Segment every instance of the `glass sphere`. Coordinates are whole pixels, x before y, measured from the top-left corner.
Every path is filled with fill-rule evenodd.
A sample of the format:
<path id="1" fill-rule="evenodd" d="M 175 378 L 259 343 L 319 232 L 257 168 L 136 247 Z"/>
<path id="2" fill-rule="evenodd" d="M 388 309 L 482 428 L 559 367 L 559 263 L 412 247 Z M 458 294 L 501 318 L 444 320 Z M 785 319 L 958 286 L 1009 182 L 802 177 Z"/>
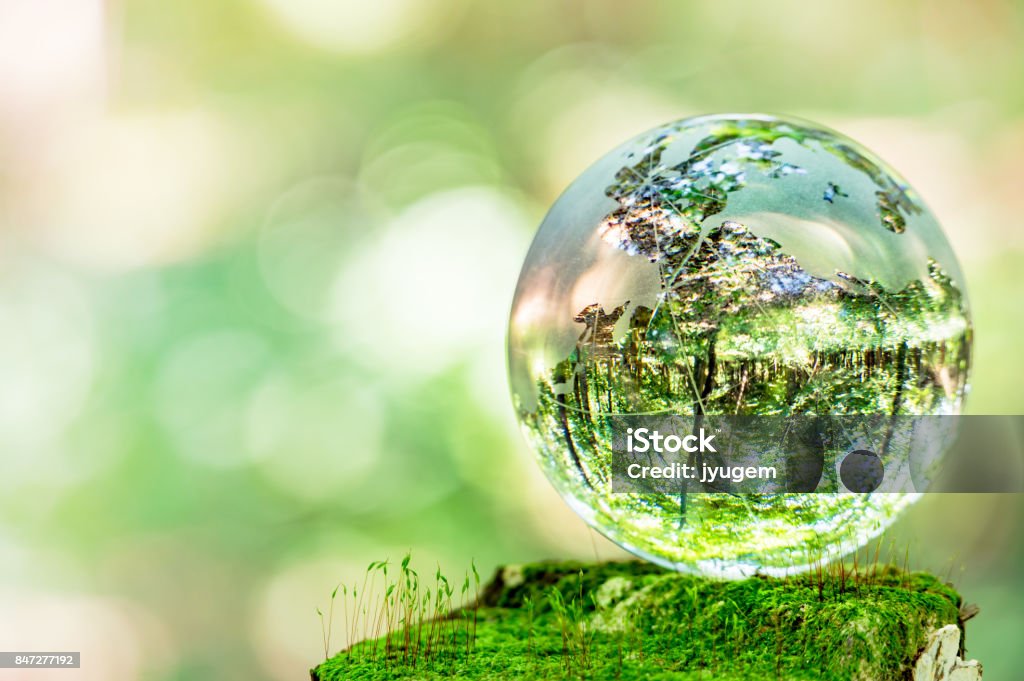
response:
<path id="1" fill-rule="evenodd" d="M 757 572 L 780 575 L 854 549 L 882 531 L 918 494 L 829 492 L 762 494 L 621 494 L 612 492 L 610 417 L 641 414 L 712 415 L 890 414 L 922 415 L 958 413 L 967 388 L 971 328 L 960 270 L 936 219 L 902 177 L 863 146 L 831 130 L 805 121 L 771 116 L 729 114 L 684 119 L 641 134 L 601 158 L 570 185 L 548 212 L 527 255 L 512 304 L 508 340 L 510 383 L 519 421 L 545 472 L 560 494 L 591 526 L 638 556 L 683 571 L 737 577 Z"/>

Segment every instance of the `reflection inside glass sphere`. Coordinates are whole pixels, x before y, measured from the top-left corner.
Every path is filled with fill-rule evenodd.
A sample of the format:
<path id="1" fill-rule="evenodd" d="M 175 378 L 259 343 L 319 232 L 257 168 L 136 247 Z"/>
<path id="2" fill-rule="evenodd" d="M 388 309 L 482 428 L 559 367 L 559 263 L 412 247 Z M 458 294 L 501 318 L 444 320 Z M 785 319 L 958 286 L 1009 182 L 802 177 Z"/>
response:
<path id="1" fill-rule="evenodd" d="M 905 181 L 864 147 L 832 131 L 807 122 L 759 115 L 717 115 L 679 121 L 644 134 L 613 150 L 581 175 L 556 202 L 542 224 L 524 264 L 512 308 L 508 340 L 511 386 L 519 420 L 548 477 L 567 501 L 594 527 L 633 553 L 676 569 L 729 576 L 793 571 L 814 559 L 849 551 L 883 530 L 916 494 L 850 493 L 838 483 L 839 470 L 825 470 L 816 494 L 703 494 L 685 489 L 676 494 L 616 494 L 611 489 L 611 418 L 626 415 L 673 414 L 698 420 L 704 416 L 842 414 L 918 415 L 958 413 L 966 388 L 972 333 L 958 265 L 937 221 Z"/>

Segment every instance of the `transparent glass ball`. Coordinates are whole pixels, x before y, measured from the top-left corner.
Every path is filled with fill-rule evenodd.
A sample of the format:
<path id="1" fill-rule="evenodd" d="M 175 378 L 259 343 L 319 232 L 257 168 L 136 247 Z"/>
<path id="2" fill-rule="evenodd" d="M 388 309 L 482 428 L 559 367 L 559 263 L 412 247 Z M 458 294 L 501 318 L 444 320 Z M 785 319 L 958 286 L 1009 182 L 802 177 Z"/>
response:
<path id="1" fill-rule="evenodd" d="M 641 557 L 679 570 L 736 577 L 752 573 L 784 574 L 858 547 L 883 530 L 918 496 L 914 493 L 690 494 L 681 518 L 680 500 L 671 494 L 612 494 L 610 416 L 645 414 L 714 415 L 883 414 L 922 415 L 958 413 L 967 388 L 971 328 L 961 272 L 937 220 L 903 178 L 863 146 L 831 130 L 806 121 L 763 115 L 727 114 L 684 119 L 641 134 L 601 158 L 569 186 L 545 217 L 524 262 L 512 307 L 508 337 L 510 381 L 518 419 L 548 478 L 573 509 L 605 536 Z"/>

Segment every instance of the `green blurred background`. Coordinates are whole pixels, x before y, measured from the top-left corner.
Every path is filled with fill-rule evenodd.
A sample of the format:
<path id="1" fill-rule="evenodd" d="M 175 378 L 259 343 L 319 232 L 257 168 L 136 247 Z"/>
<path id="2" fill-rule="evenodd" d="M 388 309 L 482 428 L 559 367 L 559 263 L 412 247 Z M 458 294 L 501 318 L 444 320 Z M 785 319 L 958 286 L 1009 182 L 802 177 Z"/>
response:
<path id="1" fill-rule="evenodd" d="M 1018 2 L 617 2 L 594 0 L 502 3 L 479 0 L 37 0 L 0 2 L 0 650 L 83 650 L 83 668 L 0 678 L 119 679 L 301 679 L 323 653 L 316 611 L 339 579 L 354 579 L 370 561 L 413 551 L 416 564 L 460 574 L 473 557 L 486 573 L 501 563 L 551 557 L 613 558 L 622 553 L 583 526 L 542 479 L 514 424 L 504 370 L 504 324 L 519 266 L 543 211 L 576 175 L 613 145 L 651 126 L 682 116 L 725 110 L 787 112 L 828 124 L 860 140 L 903 172 L 941 218 L 965 268 L 977 326 L 972 413 L 1023 413 L 1024 266 L 1024 7 Z M 968 653 L 984 662 L 987 680 L 1015 679 L 1024 665 L 1024 503 L 1013 495 L 930 495 L 889 533 L 918 566 L 949 574 L 982 612 L 969 628 Z"/>

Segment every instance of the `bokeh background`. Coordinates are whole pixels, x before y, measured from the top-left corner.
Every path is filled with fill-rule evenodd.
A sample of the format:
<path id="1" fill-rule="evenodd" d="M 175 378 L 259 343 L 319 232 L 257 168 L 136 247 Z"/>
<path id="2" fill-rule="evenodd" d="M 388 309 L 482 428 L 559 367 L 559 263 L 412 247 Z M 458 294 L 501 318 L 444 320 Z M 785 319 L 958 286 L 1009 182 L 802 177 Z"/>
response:
<path id="1" fill-rule="evenodd" d="M 613 145 L 647 128 L 686 115 L 727 110 L 785 112 L 817 120 L 858 138 L 905 174 L 943 221 L 966 272 L 977 327 L 972 413 L 1024 413 L 1024 266 L 1024 6 L 1008 0 L 901 2 L 677 2 L 422 0 L 0 0 L 0 650 L 83 650 L 82 670 L 0 672 L 1 679 L 302 679 L 323 654 L 316 609 L 336 583 L 360 575 L 369 561 L 413 551 L 415 564 L 461 574 L 473 557 L 486 573 L 499 564 L 548 557 L 617 558 L 619 551 L 584 527 L 541 478 L 513 422 L 504 366 L 504 325 L 519 266 L 544 209 L 579 172 Z M 1024 663 L 1024 509 L 1018 495 L 930 495 L 889 533 L 918 566 L 949 574 L 982 612 L 970 625 L 968 647 L 993 681 L 1018 678 Z"/>

